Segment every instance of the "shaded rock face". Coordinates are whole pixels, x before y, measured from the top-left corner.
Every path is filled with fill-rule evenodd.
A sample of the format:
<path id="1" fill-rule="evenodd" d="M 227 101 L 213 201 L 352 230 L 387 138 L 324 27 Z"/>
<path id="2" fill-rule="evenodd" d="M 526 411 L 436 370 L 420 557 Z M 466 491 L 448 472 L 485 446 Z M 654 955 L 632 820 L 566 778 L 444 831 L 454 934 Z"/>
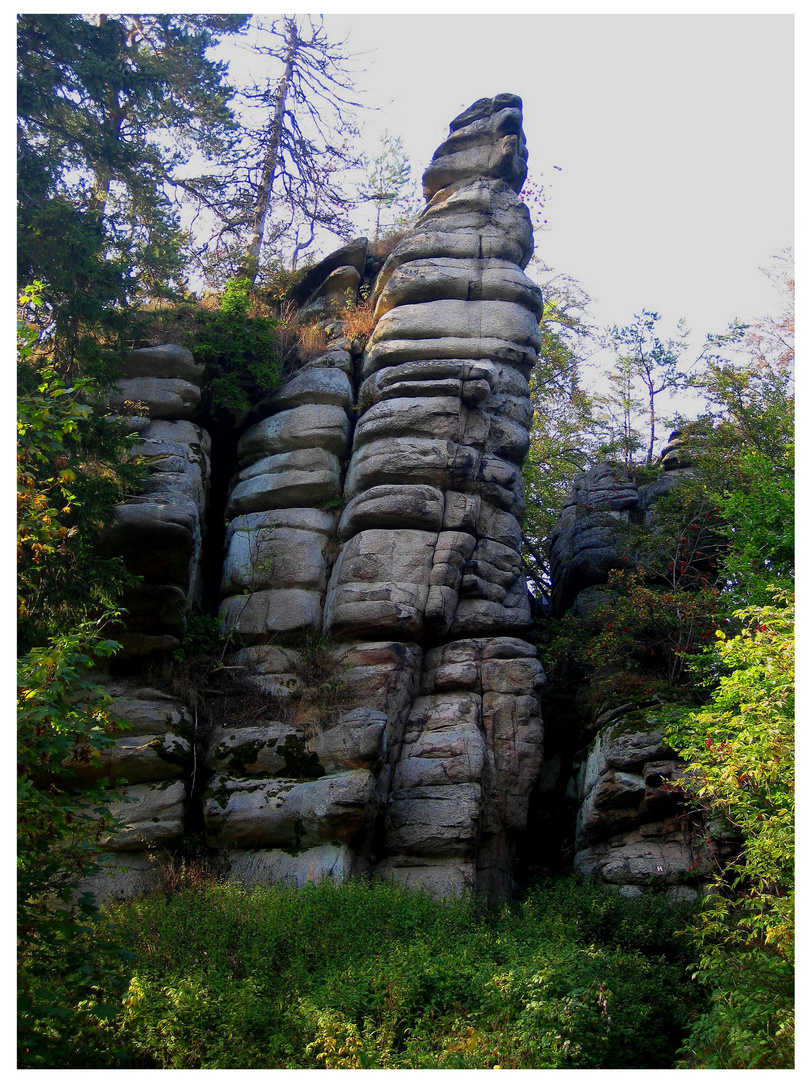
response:
<path id="1" fill-rule="evenodd" d="M 673 899 L 696 899 L 701 882 L 711 875 L 709 861 L 726 858 L 731 850 L 718 838 L 707 848 L 705 835 L 696 836 L 684 808 L 683 793 L 673 784 L 682 774 L 676 755 L 664 742 L 665 723 L 660 705 L 629 702 L 598 717 L 588 725 L 599 732 L 587 747 L 581 748 L 569 792 L 578 806 L 573 847 L 575 867 L 585 876 L 593 875 L 631 895 L 653 885 L 668 892 Z M 603 587 L 611 570 L 628 568 L 634 562 L 628 539 L 634 529 L 653 529 L 656 503 L 692 472 L 678 432 L 674 433 L 661 457 L 662 472 L 654 481 L 638 486 L 622 466 L 608 461 L 582 474 L 575 483 L 551 538 L 551 561 L 554 584 L 552 596 L 553 614 L 571 613 L 586 619 L 611 600 Z"/>
<path id="2" fill-rule="evenodd" d="M 693 475 L 689 460 L 684 454 L 679 432 L 674 432 L 661 455 L 662 474 L 653 481 L 639 486 L 623 466 L 615 462 L 604 462 L 583 473 L 574 483 L 550 538 L 550 559 L 553 583 L 552 608 L 555 615 L 560 615 L 576 604 L 584 611 L 588 604 L 588 589 L 596 599 L 599 586 L 606 584 L 610 570 L 627 569 L 630 560 L 626 542 L 629 525 L 649 529 L 655 503 L 685 477 Z"/>
<path id="3" fill-rule="evenodd" d="M 142 578 L 142 586 L 125 594 L 122 601 L 129 614 L 121 644 L 129 655 L 155 655 L 178 646 L 187 615 L 199 605 L 203 539 L 210 484 L 211 436 L 195 422 L 200 410 L 203 365 L 197 365 L 189 351 L 178 346 L 169 345 L 135 350 L 125 359 L 121 376 L 111 400 L 112 408 L 126 411 L 137 404 L 139 415 L 126 415 L 122 422 L 139 437 L 132 453 L 145 461 L 147 477 L 142 493 L 114 510 L 112 522 L 101 541 L 106 553 L 123 557 L 129 572 Z"/>
<path id="4" fill-rule="evenodd" d="M 580 593 L 589 588 L 607 582 L 609 571 L 626 567 L 617 522 L 629 523 L 631 514 L 639 508 L 639 494 L 636 486 L 624 468 L 617 463 L 607 462 L 582 474 L 575 482 L 550 538 L 550 558 L 553 584 L 552 593 L 552 610 L 558 615 L 569 609 Z"/>
<path id="5" fill-rule="evenodd" d="M 128 898 L 158 885 L 161 875 L 153 855 L 155 851 L 175 847 L 182 836 L 186 818 L 195 759 L 195 720 L 191 711 L 178 700 L 159 690 L 135 680 L 108 682 L 105 689 L 112 699 L 109 718 L 125 730 L 99 758 L 91 761 L 67 761 L 73 769 L 79 788 L 105 778 L 116 785 L 123 799 L 113 802 L 110 808 L 120 828 L 106 840 L 104 869 L 98 875 L 83 882 L 82 888 L 93 892 L 100 900 Z"/>
<path id="6" fill-rule="evenodd" d="M 619 887 L 626 895 L 636 895 L 653 885 L 677 900 L 696 900 L 700 894 L 701 883 L 713 875 L 714 868 L 734 854 L 733 838 L 695 832 L 684 806 L 683 792 L 673 783 L 683 777 L 682 764 L 664 742 L 665 721 L 659 706 L 633 709 L 605 723 L 586 753 L 575 779 L 580 806 L 577 821 L 574 866 L 585 876 L 595 875 L 608 884 Z"/>
<path id="7" fill-rule="evenodd" d="M 702 865 L 703 854 L 696 844 L 693 850 L 692 836 L 682 811 L 682 796 L 671 782 L 681 775 L 675 754 L 663 744 L 664 724 L 655 708 L 634 710 L 608 723 L 594 740 L 578 773 L 578 795 L 580 806 L 577 821 L 575 866 L 586 876 L 596 874 L 608 883 L 637 888 L 648 886 L 652 881 L 665 886 L 680 885 Z"/>
<path id="8" fill-rule="evenodd" d="M 375 327 L 365 349 L 340 338 L 253 409 L 237 446 L 237 467 L 228 492 L 219 613 L 224 628 L 242 643 L 233 661 L 274 707 L 264 720 L 238 713 L 194 743 L 205 843 L 245 881 L 333 881 L 367 870 L 444 895 L 473 889 L 495 898 L 508 893 L 514 840 L 525 825 L 528 797 L 543 758 L 539 690 L 545 678 L 534 648 L 523 639 L 531 620 L 520 555 L 520 528 L 525 507 L 521 471 L 532 417 L 527 383 L 539 343 L 540 291 L 523 272 L 534 248 L 530 215 L 519 197 L 527 162 L 520 98 L 503 95 L 479 101 L 455 120 L 423 177 L 427 207 L 414 229 L 396 244 L 372 284 Z M 146 574 L 135 632 L 168 649 L 197 595 L 205 492 L 205 433 L 194 427 L 201 380 L 190 355 L 137 350 L 115 401 L 145 400 L 150 413 L 139 434 L 154 451 L 155 492 L 144 502 L 120 507 L 111 542 Z M 333 311 L 335 298 L 356 290 L 371 266 L 365 241 L 356 241 L 311 270 L 299 287 L 301 310 L 312 318 Z M 187 770 L 182 790 L 165 777 L 153 823 L 171 820 L 179 830 L 190 783 Z M 154 810 L 152 793 L 144 796 L 144 816 Z M 142 820 L 134 802 L 129 832 Z"/>

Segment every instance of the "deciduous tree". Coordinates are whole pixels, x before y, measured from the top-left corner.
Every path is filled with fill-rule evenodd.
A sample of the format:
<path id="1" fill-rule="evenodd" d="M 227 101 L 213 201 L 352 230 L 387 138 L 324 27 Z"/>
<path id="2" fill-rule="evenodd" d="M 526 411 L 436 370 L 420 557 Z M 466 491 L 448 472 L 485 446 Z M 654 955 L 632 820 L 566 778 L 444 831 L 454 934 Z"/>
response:
<path id="1" fill-rule="evenodd" d="M 608 332 L 606 341 L 615 354 L 615 367 L 608 375 L 614 388 L 611 397 L 621 417 L 621 432 L 620 442 L 625 462 L 629 465 L 636 451 L 643 448 L 647 465 L 653 461 L 658 418 L 657 398 L 664 393 L 669 393 L 685 385 L 687 376 L 681 365 L 681 357 L 688 332 L 682 320 L 678 324 L 677 337 L 663 340 L 656 335 L 656 327 L 661 315 L 643 309 L 641 315 L 635 315 L 631 324 L 625 327 L 613 326 Z M 636 418 L 642 411 L 646 412 L 646 429 L 643 433 L 637 429 Z"/>

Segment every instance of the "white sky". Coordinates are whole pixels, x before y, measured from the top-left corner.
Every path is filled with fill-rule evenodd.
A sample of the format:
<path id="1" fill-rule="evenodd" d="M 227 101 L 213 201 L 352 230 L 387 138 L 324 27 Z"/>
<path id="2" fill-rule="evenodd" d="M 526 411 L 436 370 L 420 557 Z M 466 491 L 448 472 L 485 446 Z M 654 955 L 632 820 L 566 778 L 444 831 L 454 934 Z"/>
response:
<path id="1" fill-rule="evenodd" d="M 508 91 L 522 96 L 531 178 L 545 186 L 547 228 L 537 239 L 537 254 L 552 268 L 578 278 L 596 302 L 593 313 L 600 324 L 626 323 L 643 307 L 660 312 L 666 333 L 684 316 L 697 344 L 709 330 L 721 331 L 736 315 L 745 321 L 763 313 L 773 301 L 773 291 L 760 270 L 777 251 L 793 245 L 793 17 L 789 15 L 471 14 L 352 15 L 326 14 L 325 25 L 331 41 L 348 37 L 348 50 L 358 55 L 356 84 L 376 112 L 363 114 L 370 154 L 382 130 L 401 136 L 417 178 L 446 134 L 449 121 L 478 98 Z"/>

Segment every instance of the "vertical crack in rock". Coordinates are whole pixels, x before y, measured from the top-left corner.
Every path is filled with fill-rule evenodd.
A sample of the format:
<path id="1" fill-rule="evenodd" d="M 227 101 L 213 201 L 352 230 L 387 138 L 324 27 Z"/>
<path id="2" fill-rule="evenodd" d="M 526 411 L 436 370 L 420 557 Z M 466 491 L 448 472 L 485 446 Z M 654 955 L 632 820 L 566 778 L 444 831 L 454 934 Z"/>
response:
<path id="1" fill-rule="evenodd" d="M 521 473 L 532 416 L 527 384 L 539 344 L 540 290 L 523 272 L 534 251 L 529 211 L 519 198 L 527 162 L 520 98 L 506 94 L 478 101 L 456 119 L 423 176 L 426 210 L 412 230 L 397 243 L 376 276 L 372 294 L 376 324 L 363 354 L 347 340 L 336 341 L 255 408 L 237 447 L 237 468 L 228 493 L 220 598 L 220 621 L 243 643 L 233 662 L 248 667 L 257 691 L 286 706 L 272 722 L 235 715 L 209 733 L 202 815 L 208 846 L 227 856 L 232 874 L 245 880 L 304 882 L 343 878 L 365 870 L 443 895 L 475 890 L 494 898 L 508 893 L 515 837 L 525 828 L 528 796 L 543 757 L 539 694 L 544 676 L 534 648 L 523 639 L 531 624 L 520 554 L 520 528 L 525 506 Z M 186 355 L 162 360 L 159 381 L 135 366 L 128 376 L 145 384 L 121 387 L 122 401 L 153 395 L 152 424 L 166 416 L 205 451 L 205 434 L 192 432 L 201 374 Z M 147 514 L 149 527 L 176 537 L 178 627 L 191 601 L 199 560 L 199 505 L 187 522 L 161 505 Z M 369 264 L 365 242 L 357 241 L 315 268 L 300 296 L 306 310 L 327 307 L 329 280 L 360 280 Z M 180 830 L 187 793 L 170 769 L 160 789 L 172 838 Z M 135 511 L 125 510 L 115 520 L 122 535 Z"/>
<path id="2" fill-rule="evenodd" d="M 330 580 L 325 629 L 345 638 L 405 637 L 425 649 L 418 695 L 407 710 L 399 753 L 393 740 L 383 846 L 376 873 L 443 894 L 475 888 L 494 897 L 508 891 L 512 838 L 525 824 L 528 794 L 540 766 L 542 738 L 538 691 L 544 677 L 533 647 L 519 639 L 531 623 L 520 559 L 520 523 L 524 507 L 520 469 L 528 448 L 528 375 L 535 360 L 542 303 L 538 289 L 522 272 L 533 250 L 531 222 L 518 194 L 527 170 L 519 98 L 504 95 L 478 103 L 451 124 L 451 135 L 437 151 L 423 178 L 428 208 L 413 230 L 395 246 L 379 275 L 374 297 L 377 322 L 362 361 L 359 400 L 364 403 L 345 492 L 360 527 L 347 542 Z M 407 615 L 402 611 L 403 593 L 410 599 Z M 375 554 L 380 575 L 372 582 Z"/>

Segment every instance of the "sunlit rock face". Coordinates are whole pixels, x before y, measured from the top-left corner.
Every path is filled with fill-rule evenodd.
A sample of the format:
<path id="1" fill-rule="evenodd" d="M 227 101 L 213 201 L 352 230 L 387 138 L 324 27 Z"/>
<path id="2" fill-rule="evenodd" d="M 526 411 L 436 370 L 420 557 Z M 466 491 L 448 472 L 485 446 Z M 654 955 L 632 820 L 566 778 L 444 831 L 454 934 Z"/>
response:
<path id="1" fill-rule="evenodd" d="M 427 207 L 414 229 L 396 245 L 378 275 L 374 293 L 376 325 L 360 363 L 359 414 L 344 489 L 346 504 L 337 530 L 342 546 L 329 583 L 324 618 L 325 631 L 338 639 L 383 637 L 415 643 L 423 650 L 418 694 L 401 724 L 402 744 L 393 743 L 379 874 L 443 894 L 471 888 L 501 896 L 508 888 L 512 836 L 525 825 L 527 796 L 541 763 L 542 737 L 538 692 L 543 676 L 534 648 L 520 639 L 531 623 L 520 557 L 520 526 L 525 507 L 521 469 L 527 450 L 531 414 L 527 378 L 535 361 L 542 304 L 539 290 L 522 272 L 534 249 L 529 212 L 517 196 L 527 172 L 520 99 L 508 94 L 477 103 L 451 123 L 451 134 L 437 151 L 423 178 Z"/>
<path id="2" fill-rule="evenodd" d="M 531 616 L 520 553 L 524 495 L 521 472 L 532 414 L 527 384 L 539 344 L 540 290 L 523 272 L 534 250 L 528 210 L 519 197 L 527 162 L 520 98 L 505 94 L 477 102 L 455 120 L 424 175 L 425 212 L 379 268 L 359 240 L 326 259 L 299 286 L 301 310 L 319 318 L 349 286 L 370 283 L 375 325 L 365 348 L 339 337 L 255 408 L 237 446 L 237 465 L 228 491 L 219 612 L 222 624 L 242 645 L 233 659 L 268 705 L 264 713 L 238 708 L 198 742 L 196 790 L 206 843 L 243 880 L 319 881 L 368 871 L 443 895 L 476 889 L 494 898 L 508 893 L 514 839 L 525 826 L 528 796 L 543 757 L 539 692 L 544 676 L 534 648 L 524 640 Z M 193 409 L 172 381 L 176 409 Z"/>

